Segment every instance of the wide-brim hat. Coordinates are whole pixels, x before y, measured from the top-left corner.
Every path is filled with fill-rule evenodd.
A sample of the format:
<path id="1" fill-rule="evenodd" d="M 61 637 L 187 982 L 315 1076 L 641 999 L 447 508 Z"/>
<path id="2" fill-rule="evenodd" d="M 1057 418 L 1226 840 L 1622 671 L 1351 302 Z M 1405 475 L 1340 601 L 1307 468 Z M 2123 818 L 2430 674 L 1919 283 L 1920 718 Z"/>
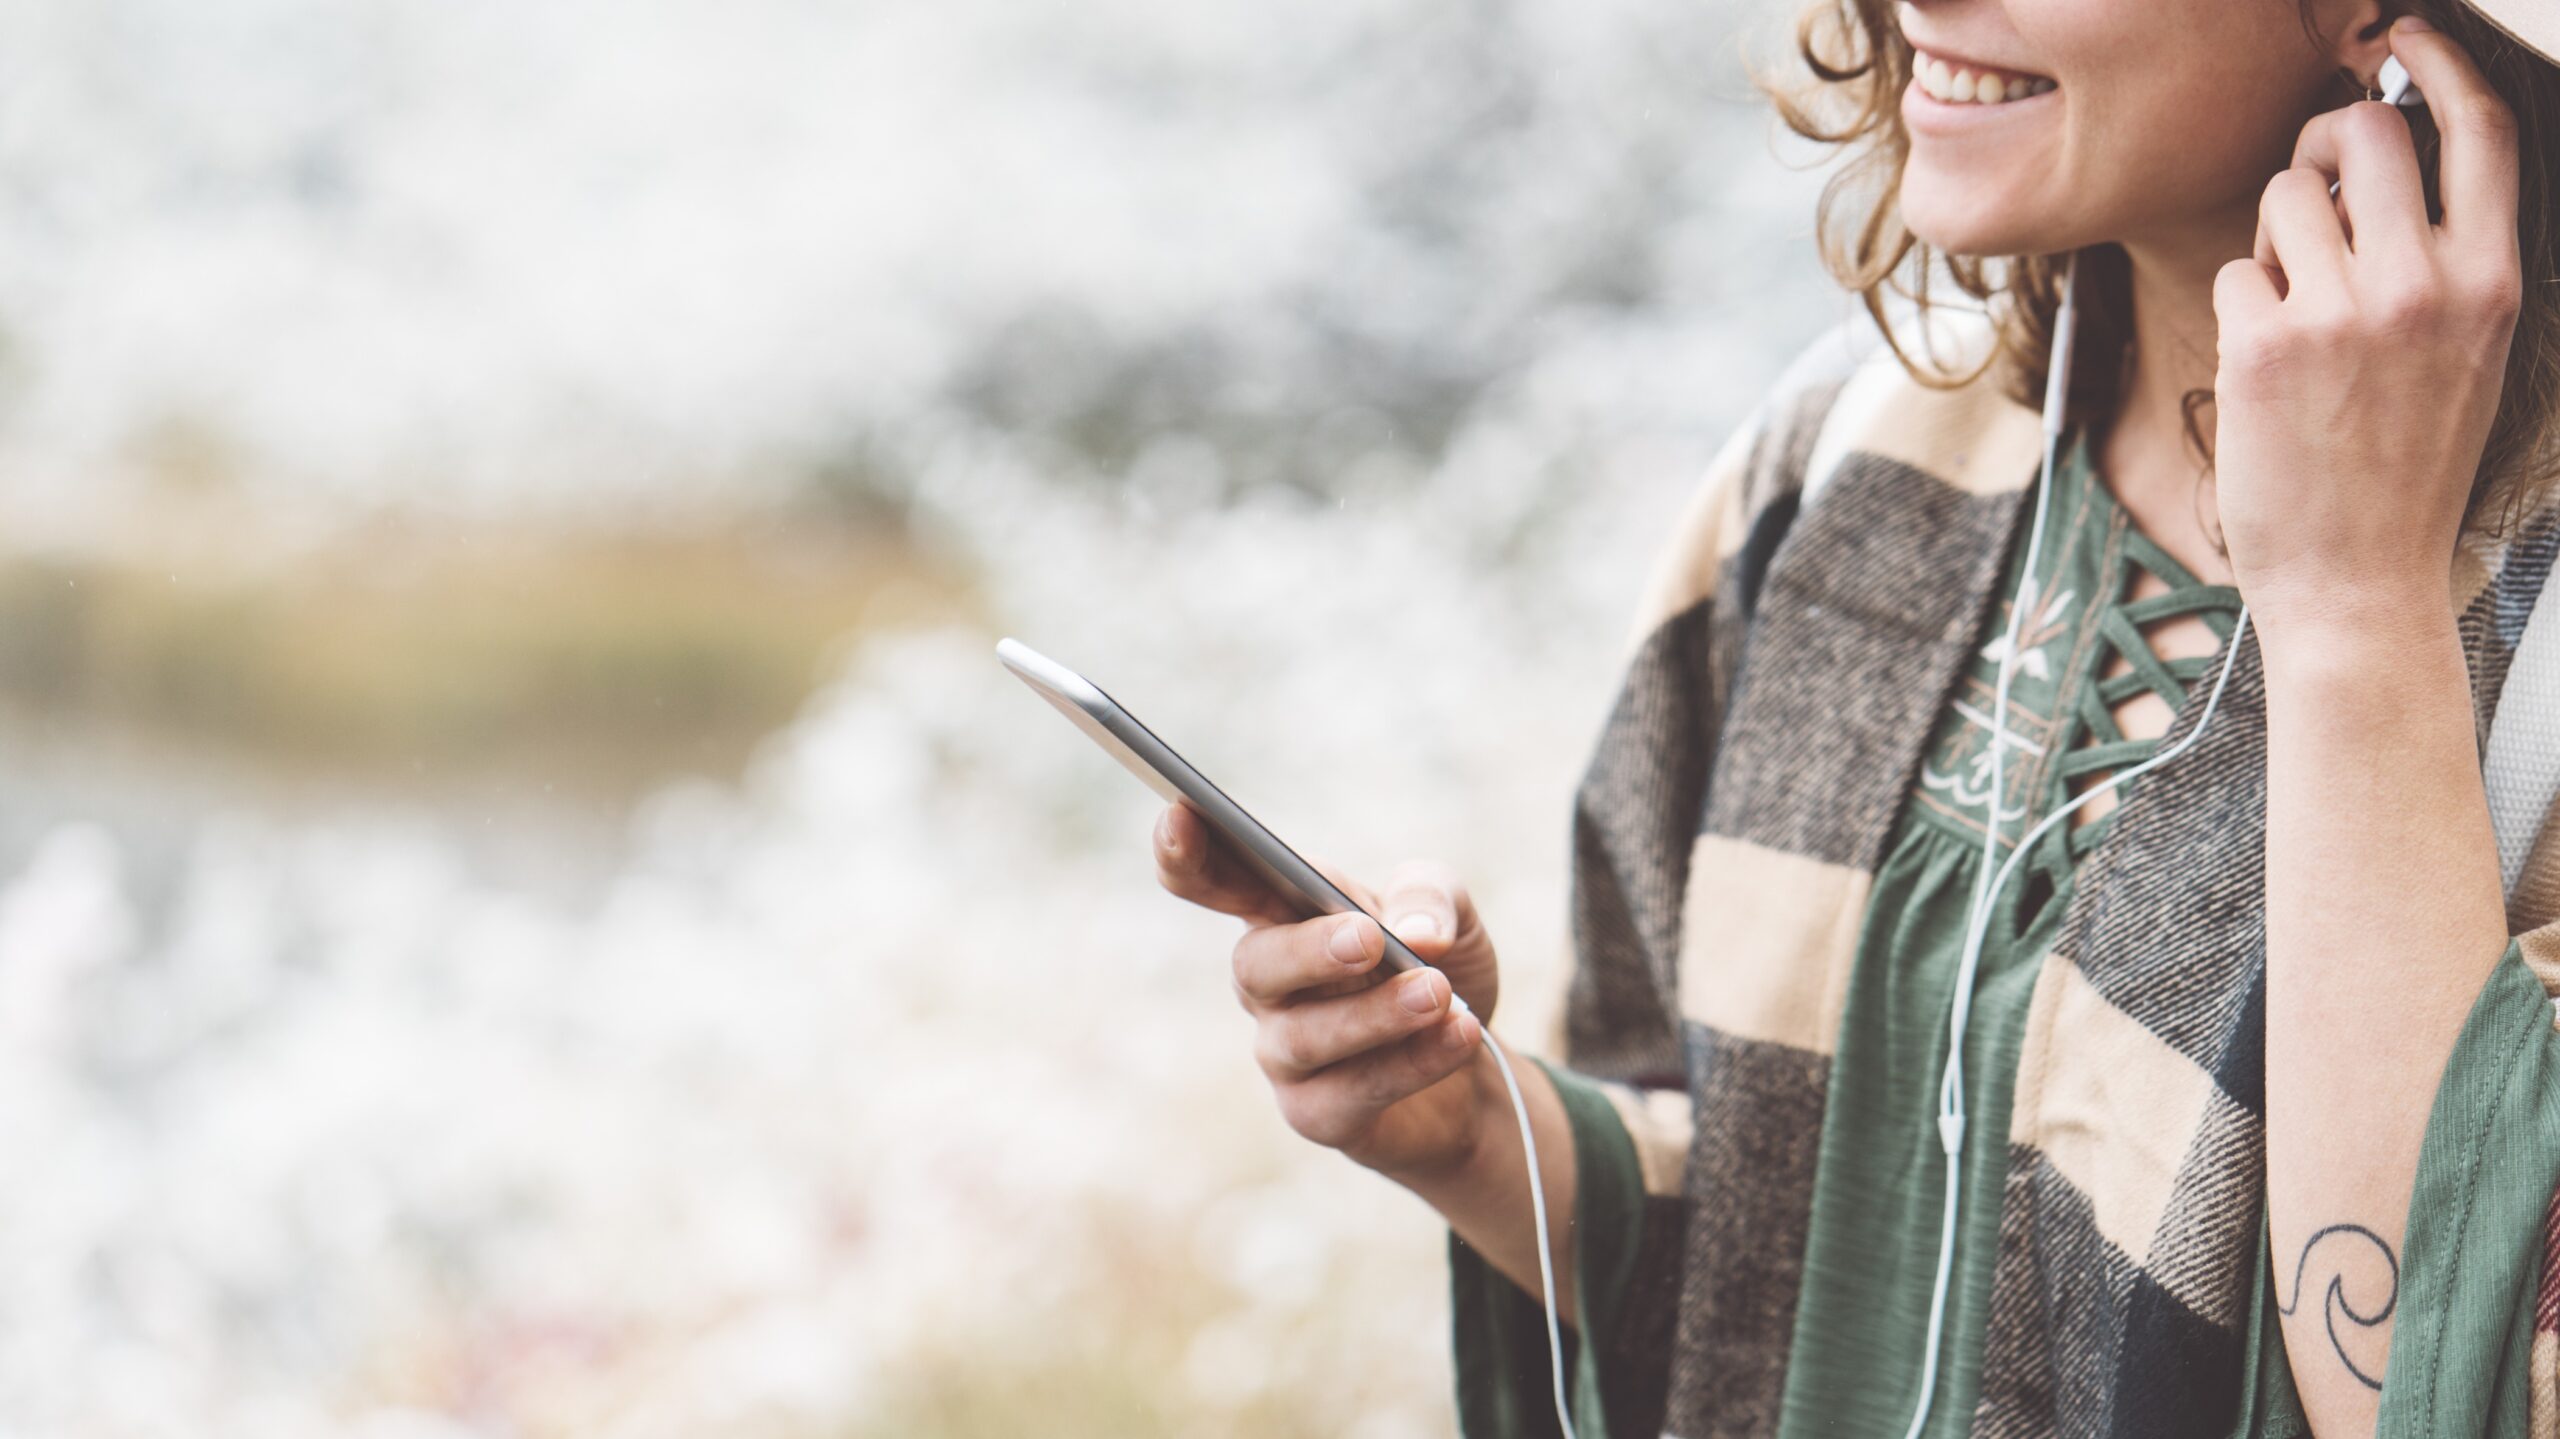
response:
<path id="1" fill-rule="evenodd" d="M 2556 65 L 2560 65 L 2560 0 L 2463 0 L 2464 6 L 2512 39 Z"/>

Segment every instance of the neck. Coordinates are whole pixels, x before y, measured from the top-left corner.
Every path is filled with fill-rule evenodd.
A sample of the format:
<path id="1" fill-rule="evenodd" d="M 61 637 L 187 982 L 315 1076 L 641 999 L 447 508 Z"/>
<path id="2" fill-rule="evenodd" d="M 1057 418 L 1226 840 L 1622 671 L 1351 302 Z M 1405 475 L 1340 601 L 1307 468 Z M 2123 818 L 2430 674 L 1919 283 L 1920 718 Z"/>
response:
<path id="1" fill-rule="evenodd" d="M 2219 531 L 2203 463 L 2186 440 L 2182 396 L 2190 390 L 2211 388 L 2217 367 L 2217 323 L 2211 299 L 2215 273 L 2233 257 L 2250 254 L 2256 222 L 2254 206 L 2233 217 L 2197 224 L 2178 233 L 2121 241 L 2129 261 L 2132 327 L 2120 402 L 2102 430 L 2100 467 L 2115 498 L 2182 561 L 2222 570 L 2211 539 Z M 2209 443 L 2214 413 L 2209 403 L 2198 410 L 2195 423 Z"/>
<path id="2" fill-rule="evenodd" d="M 2247 253 L 2246 241 L 2235 251 L 2216 237 L 2213 243 L 2125 245 L 2130 263 L 2132 334 L 2122 398 L 2110 431 L 2137 442 L 2138 450 L 2157 456 L 2182 453 L 2191 472 L 2202 468 L 2183 438 L 2182 396 L 2190 390 L 2211 388 L 2217 367 L 2217 324 L 2212 302 L 2214 275 L 2233 255 Z M 2199 425 L 2210 425 L 2210 410 L 2198 414 Z"/>

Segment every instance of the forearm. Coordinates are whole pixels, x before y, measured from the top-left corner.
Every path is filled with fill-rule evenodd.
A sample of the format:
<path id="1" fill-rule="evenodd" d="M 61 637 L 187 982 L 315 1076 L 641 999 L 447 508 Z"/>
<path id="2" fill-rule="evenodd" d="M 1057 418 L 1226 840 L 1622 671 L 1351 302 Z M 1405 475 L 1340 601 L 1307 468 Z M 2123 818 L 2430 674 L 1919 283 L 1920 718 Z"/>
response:
<path id="1" fill-rule="evenodd" d="M 2473 1002 L 2507 942 L 2499 865 L 2481 777 L 2468 677 L 2450 605 L 2381 606 L 2349 621 L 2264 634 L 2268 723 L 2266 846 L 2266 1039 L 2267 1189 L 2275 1287 L 2291 1369 L 2307 1416 L 2324 1439 L 2373 1433 L 2416 1162 L 2440 1075 Z"/>
<path id="2" fill-rule="evenodd" d="M 1538 1246 L 1524 1147 L 1510 1099 L 1490 1051 L 1480 1046 L 1470 1072 L 1480 1116 L 1477 1141 L 1459 1163 L 1427 1173 L 1388 1173 L 1441 1212 L 1452 1230 L 1496 1269 L 1532 1295 L 1542 1295 Z M 1544 1069 L 1516 1051 L 1508 1051 L 1533 1127 L 1543 1183 L 1559 1324 L 1576 1323 L 1572 1233 L 1576 1207 L 1576 1171 L 1573 1133 L 1561 1101 Z"/>

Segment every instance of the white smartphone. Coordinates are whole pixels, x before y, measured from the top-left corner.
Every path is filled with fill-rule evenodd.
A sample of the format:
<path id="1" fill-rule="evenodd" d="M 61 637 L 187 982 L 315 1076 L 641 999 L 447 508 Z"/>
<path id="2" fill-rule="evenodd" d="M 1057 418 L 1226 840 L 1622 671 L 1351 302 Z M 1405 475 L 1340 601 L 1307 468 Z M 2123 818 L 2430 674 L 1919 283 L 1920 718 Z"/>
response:
<path id="1" fill-rule="evenodd" d="M 996 652 L 1010 670 L 1166 801 L 1188 803 L 1289 903 L 1305 917 L 1365 911 L 1094 684 L 1072 670 L 1007 636 L 998 642 Z M 1374 915 L 1386 937 L 1380 968 L 1393 973 L 1420 967 L 1425 963 L 1397 939 L 1381 917 Z"/>

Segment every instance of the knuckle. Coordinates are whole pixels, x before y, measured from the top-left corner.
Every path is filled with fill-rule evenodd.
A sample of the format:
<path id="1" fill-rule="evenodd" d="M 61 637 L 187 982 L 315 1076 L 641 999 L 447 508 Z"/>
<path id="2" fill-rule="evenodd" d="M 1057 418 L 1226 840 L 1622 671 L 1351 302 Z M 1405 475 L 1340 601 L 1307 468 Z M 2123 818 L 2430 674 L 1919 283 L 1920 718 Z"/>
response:
<path id="1" fill-rule="evenodd" d="M 1349 1125 L 1340 1104 L 1332 1101 L 1319 1085 L 1289 1084 L 1277 1088 L 1276 1096 L 1284 1121 L 1303 1138 L 1323 1146 L 1338 1147 L 1348 1135 Z"/>
<path id="2" fill-rule="evenodd" d="M 1274 1031 L 1280 1022 L 1279 1017 L 1265 1015 L 1257 1029 L 1254 1049 L 1258 1065 L 1276 1082 L 1285 1082 L 1295 1078 L 1296 1071 L 1285 1061 L 1284 1042 Z"/>
<path id="3" fill-rule="evenodd" d="M 1254 938 L 1260 931 L 1249 930 L 1232 949 L 1230 964 L 1231 976 L 1239 996 L 1248 1001 L 1247 1008 L 1253 1008 L 1253 1002 L 1270 998 L 1264 991 Z"/>
<path id="4" fill-rule="evenodd" d="M 1258 971 L 1246 946 L 1239 944 L 1234 951 L 1230 963 L 1231 985 L 1241 1005 L 1249 1012 L 1257 1012 L 1269 998 L 1262 992 Z"/>
<path id="5" fill-rule="evenodd" d="M 1274 1084 L 1274 1101 L 1285 1123 L 1294 1131 L 1305 1137 L 1313 1137 L 1310 1131 L 1318 1117 L 1305 1087 L 1292 1083 Z"/>
<path id="6" fill-rule="evenodd" d="M 2512 321 L 2520 315 L 2523 301 L 2523 286 L 2520 270 L 2500 265 L 2480 279 L 2468 282 L 2460 287 L 2459 305 L 2466 316 L 2480 322 L 2494 324 Z"/>
<path id="7" fill-rule="evenodd" d="M 2343 293 L 2334 297 L 2315 296 L 2297 285 L 2289 298 L 2295 301 L 2283 322 L 2272 326 L 2272 346 L 2281 352 L 2280 361 L 2304 354 L 2316 354 L 2328 348 L 2354 339 L 2371 323 L 2363 313 L 2364 303 L 2351 294 Z"/>
<path id="8" fill-rule="evenodd" d="M 1214 890 L 1200 867 L 1178 861 L 1169 861 L 1160 854 L 1155 865 L 1158 882 L 1168 893 L 1204 907 L 1213 907 Z"/>
<path id="9" fill-rule="evenodd" d="M 2364 306 L 2372 323 L 2394 333 L 2427 327 L 2438 319 L 2444 307 L 2444 296 L 2438 282 L 2430 275 L 2411 279 L 2398 279 L 2378 286 Z"/>
<path id="10" fill-rule="evenodd" d="M 1459 1057 L 1457 1046 L 1444 1042 L 1442 1032 L 1435 1030 L 1420 1036 L 1406 1046 L 1402 1067 L 1410 1089 L 1417 1091 L 1441 1080 L 1455 1067 Z"/>
<path id="11" fill-rule="evenodd" d="M 2291 191 L 2317 185 L 2325 199 L 2327 182 L 2323 173 L 2314 166 L 2304 162 L 2296 162 L 2270 176 L 2262 191 L 2262 205 L 2273 202 Z"/>
<path id="12" fill-rule="evenodd" d="M 2326 310 L 2306 314 L 2301 321 L 2300 346 L 2293 351 L 2293 364 L 2298 365 L 2307 357 L 2365 341 L 2388 324 L 2396 331 L 2406 322 L 2377 321 L 2365 315 L 2357 304 L 2343 303 Z"/>
<path id="13" fill-rule="evenodd" d="M 2226 326 L 2221 331 L 2219 365 L 2216 388 L 2224 392 L 2249 393 L 2261 386 L 2282 368 L 2283 360 L 2280 339 L 2268 325 Z"/>
<path id="14" fill-rule="evenodd" d="M 2461 110 L 2457 122 L 2472 139 L 2487 145 L 2510 148 L 2518 139 L 2518 125 L 2512 111 L 2501 101 L 2491 96 L 2483 96 Z"/>
<path id="15" fill-rule="evenodd" d="M 1426 1041 L 1416 1040 L 1402 1047 L 1392 1060 L 1378 1064 L 1364 1077 L 1362 1101 L 1376 1110 L 1382 1111 L 1410 1097 L 1433 1082 L 1433 1076 L 1426 1075 L 1417 1056 L 1428 1046 Z"/>
<path id="16" fill-rule="evenodd" d="M 1362 1117 L 1375 1116 L 1400 1101 L 1410 1091 L 1405 1082 L 1400 1054 L 1380 1053 L 1367 1062 L 1345 1070 L 1335 1084 L 1339 1105 Z"/>
<path id="17" fill-rule="evenodd" d="M 1315 1036 L 1310 1033 L 1306 1015 L 1296 1012 L 1280 1012 L 1269 1017 L 1265 1027 L 1270 1056 L 1277 1067 L 1293 1075 L 1302 1075 L 1322 1066 L 1323 1062 Z"/>
<path id="18" fill-rule="evenodd" d="M 2335 123 L 2343 135 L 2366 141 L 2386 140 L 2407 132 L 2408 126 L 2400 107 L 2377 100 L 2358 100 L 2336 112 Z"/>
<path id="19" fill-rule="evenodd" d="M 2252 278 L 2259 265 L 2254 256 L 2233 258 L 2217 269 L 2212 284 L 2213 300 L 2218 313 L 2228 315 L 2233 312 L 2243 288 Z M 2238 325 L 2236 321 L 2226 319 L 2218 327 L 2223 352 L 2228 353 L 2231 340 Z"/>

